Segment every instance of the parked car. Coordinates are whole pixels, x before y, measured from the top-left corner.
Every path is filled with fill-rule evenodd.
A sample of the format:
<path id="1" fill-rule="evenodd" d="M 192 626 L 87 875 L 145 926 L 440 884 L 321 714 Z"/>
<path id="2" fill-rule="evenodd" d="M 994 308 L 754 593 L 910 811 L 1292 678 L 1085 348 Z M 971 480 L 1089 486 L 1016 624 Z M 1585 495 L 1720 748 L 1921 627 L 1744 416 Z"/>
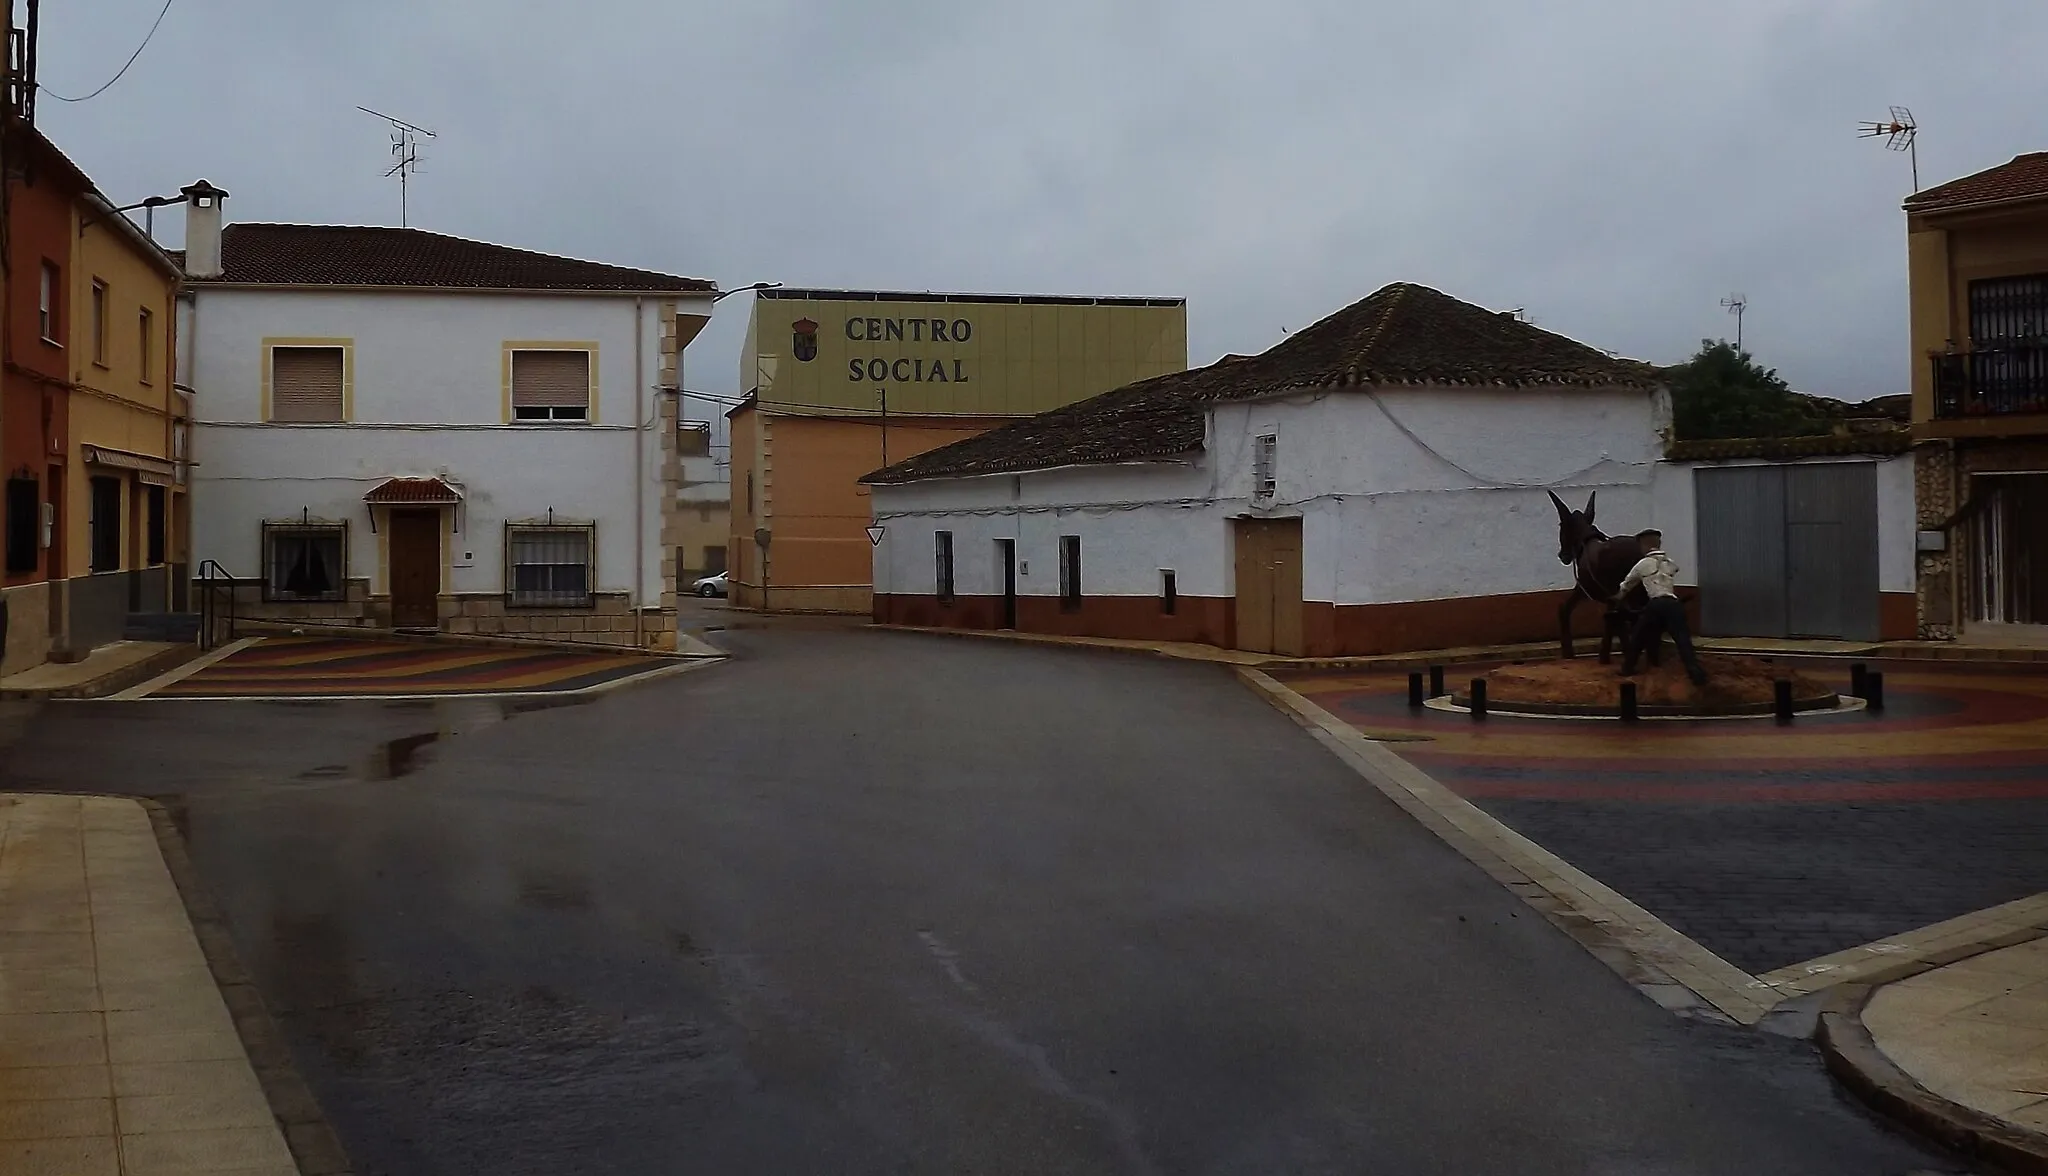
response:
<path id="1" fill-rule="evenodd" d="M 700 578 L 694 581 L 692 590 L 694 595 L 708 598 L 715 597 L 722 598 L 727 595 L 727 573 L 722 571 L 713 575 Z"/>

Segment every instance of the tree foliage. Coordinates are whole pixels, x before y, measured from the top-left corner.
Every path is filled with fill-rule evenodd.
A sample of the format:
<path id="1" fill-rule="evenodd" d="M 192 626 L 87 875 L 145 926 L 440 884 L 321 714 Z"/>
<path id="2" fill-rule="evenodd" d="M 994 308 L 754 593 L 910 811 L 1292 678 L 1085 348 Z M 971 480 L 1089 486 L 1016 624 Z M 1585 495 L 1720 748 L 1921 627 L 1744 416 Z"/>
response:
<path id="1" fill-rule="evenodd" d="M 1749 353 L 1724 340 L 1703 340 L 1700 351 L 1688 362 L 1665 370 L 1672 394 L 1676 438 L 1682 440 L 1785 437 L 1828 433 L 1830 426 L 1826 413 L 1812 399 L 1792 391 L 1774 370 L 1759 365 Z"/>

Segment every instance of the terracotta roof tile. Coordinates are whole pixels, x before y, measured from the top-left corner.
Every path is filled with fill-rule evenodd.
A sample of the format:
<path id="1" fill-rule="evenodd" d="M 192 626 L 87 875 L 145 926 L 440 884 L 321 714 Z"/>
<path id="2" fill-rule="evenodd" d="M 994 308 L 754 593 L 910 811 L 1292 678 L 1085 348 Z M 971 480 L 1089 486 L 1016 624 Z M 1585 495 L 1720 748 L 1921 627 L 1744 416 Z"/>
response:
<path id="1" fill-rule="evenodd" d="M 2017 156 L 2007 163 L 1929 188 L 1908 198 L 1902 206 L 1908 211 L 1923 212 L 1989 203 L 2048 196 L 2048 152 L 2034 152 Z"/>
<path id="2" fill-rule="evenodd" d="M 1397 282 L 1295 334 L 1259 356 L 1228 356 L 1207 367 L 1152 378 L 928 452 L 867 475 L 862 481 L 884 484 L 1050 468 L 1065 465 L 1157 460 L 1201 449 L 1206 405 L 1278 395 L 1296 389 L 1366 385 L 1566 386 L 1653 387 L 1661 381 L 1651 365 L 1618 358 L 1498 312 L 1471 305 L 1424 286 Z"/>
<path id="3" fill-rule="evenodd" d="M 715 291 L 715 282 L 563 257 L 408 228 L 235 223 L 222 230 L 223 276 L 211 279 L 187 279 L 197 285 L 244 284 L 371 286 L 670 293 Z"/>
<path id="4" fill-rule="evenodd" d="M 364 495 L 364 503 L 374 505 L 415 505 L 454 504 L 462 501 L 461 493 L 437 477 L 422 478 L 394 477 L 385 480 Z"/>

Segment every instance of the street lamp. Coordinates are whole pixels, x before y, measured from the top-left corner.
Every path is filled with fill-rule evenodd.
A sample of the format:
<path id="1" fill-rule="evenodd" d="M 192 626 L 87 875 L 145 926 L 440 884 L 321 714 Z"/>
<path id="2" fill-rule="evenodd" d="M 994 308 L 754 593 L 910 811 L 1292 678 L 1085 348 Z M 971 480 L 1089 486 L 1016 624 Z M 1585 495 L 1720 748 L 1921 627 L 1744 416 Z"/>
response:
<path id="1" fill-rule="evenodd" d="M 728 290 L 722 291 L 714 295 L 712 301 L 714 305 L 725 298 L 741 292 L 758 291 L 780 288 L 784 283 L 763 281 L 754 283 L 750 285 Z"/>

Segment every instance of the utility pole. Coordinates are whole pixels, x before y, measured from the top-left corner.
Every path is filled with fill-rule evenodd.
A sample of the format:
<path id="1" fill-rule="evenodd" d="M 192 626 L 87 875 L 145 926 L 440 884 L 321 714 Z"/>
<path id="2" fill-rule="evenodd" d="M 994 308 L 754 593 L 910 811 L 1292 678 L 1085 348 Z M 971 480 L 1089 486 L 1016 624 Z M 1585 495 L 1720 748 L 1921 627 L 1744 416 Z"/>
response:
<path id="1" fill-rule="evenodd" d="M 1744 295 L 1737 293 L 1721 300 L 1720 305 L 1736 318 L 1737 330 L 1735 344 L 1739 352 L 1743 347 L 1743 318 L 1746 307 L 1746 299 Z"/>
<path id="2" fill-rule="evenodd" d="M 880 400 L 881 458 L 881 463 L 884 468 L 889 464 L 888 453 L 888 414 L 887 391 L 886 386 L 878 386 L 878 392 Z"/>

